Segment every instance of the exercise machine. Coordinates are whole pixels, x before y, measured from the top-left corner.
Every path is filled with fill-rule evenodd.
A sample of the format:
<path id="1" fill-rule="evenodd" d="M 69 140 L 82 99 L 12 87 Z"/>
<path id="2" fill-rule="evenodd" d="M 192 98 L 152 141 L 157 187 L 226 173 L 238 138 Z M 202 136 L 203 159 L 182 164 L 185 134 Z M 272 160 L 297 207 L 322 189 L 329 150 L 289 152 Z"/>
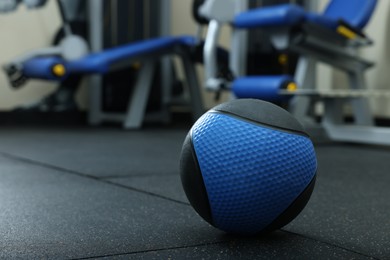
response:
<path id="1" fill-rule="evenodd" d="M 351 1 L 331 0 L 323 13 L 308 12 L 301 7 L 293 4 L 278 5 L 248 10 L 237 5 L 237 1 L 232 0 L 228 1 L 207 0 L 200 9 L 200 15 L 210 20 L 205 44 L 206 88 L 213 91 L 224 89 L 231 90 L 237 98 L 256 98 L 271 101 L 289 101 L 291 111 L 309 130 L 321 127 L 331 140 L 373 144 L 390 145 L 390 129 L 385 127 L 378 127 L 374 125 L 374 119 L 369 108 L 368 97 L 385 98 L 390 96 L 389 90 L 368 90 L 365 84 L 364 72 L 375 64 L 358 56 L 358 49 L 373 45 L 372 41 L 364 32 L 364 28 L 369 21 L 374 12 L 377 0 L 357 0 Z M 236 32 L 248 31 L 255 28 L 265 30 L 270 36 L 274 47 L 280 50 L 292 50 L 300 55 L 295 75 L 251 76 L 245 76 L 242 72 L 242 64 L 236 42 L 242 43 L 246 37 L 239 36 Z M 234 80 L 218 77 L 215 70 L 215 52 L 221 27 L 227 23 L 233 26 L 232 53 L 231 67 L 234 72 Z M 319 62 L 326 63 L 345 72 L 349 79 L 349 87 L 345 90 L 321 91 L 315 88 L 315 65 Z M 325 105 L 321 121 L 318 125 L 314 111 L 316 102 L 321 102 Z M 347 105 L 352 108 L 353 122 L 346 122 L 344 109 Z"/>
<path id="2" fill-rule="evenodd" d="M 102 27 L 103 1 L 99 0 L 88 1 L 90 45 L 90 52 L 70 53 L 74 56 L 69 56 L 62 44 L 51 48 L 46 48 L 32 52 L 17 59 L 4 66 L 12 84 L 21 84 L 27 79 L 42 79 L 58 81 L 64 80 L 71 75 L 88 75 L 90 99 L 89 110 L 89 122 L 94 125 L 109 121 L 122 122 L 125 128 L 139 128 L 144 120 L 147 101 L 151 86 L 151 81 L 153 73 L 156 69 L 157 62 L 171 56 L 176 55 L 181 59 L 189 86 L 188 91 L 190 95 L 190 105 L 194 120 L 204 113 L 199 85 L 192 57 L 192 51 L 199 42 L 196 37 L 188 36 L 165 36 L 131 43 L 103 50 L 102 37 Z M 127 68 L 134 65 L 134 63 L 141 64 L 137 81 L 133 89 L 126 113 L 108 113 L 102 110 L 102 75 L 121 69 Z M 169 20 L 169 0 L 164 0 L 165 15 L 163 19 L 167 21 L 161 25 L 167 27 Z M 163 87 L 170 84 L 162 82 Z M 165 89 L 163 93 L 169 93 Z"/>

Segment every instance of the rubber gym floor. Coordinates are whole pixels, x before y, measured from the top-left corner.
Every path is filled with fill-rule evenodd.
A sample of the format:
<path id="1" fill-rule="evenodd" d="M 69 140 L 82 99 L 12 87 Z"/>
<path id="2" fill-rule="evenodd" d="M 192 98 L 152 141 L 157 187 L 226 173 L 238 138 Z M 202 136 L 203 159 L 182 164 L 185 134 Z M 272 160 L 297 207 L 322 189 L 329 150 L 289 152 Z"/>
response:
<path id="1" fill-rule="evenodd" d="M 122 259 L 390 259 L 390 148 L 386 147 L 335 143 L 317 143 L 316 148 L 319 166 L 316 186 L 310 201 L 302 213 L 292 222 L 282 229 L 265 236 L 257 237 L 243 237 L 228 235 L 210 226 L 198 216 L 189 204 L 182 189 L 178 169 L 181 146 L 190 125 L 158 126 L 146 126 L 142 131 L 126 131 L 114 126 L 97 127 L 75 126 L 24 126 L 1 125 L 0 133 L 0 259 L 81 259 L 85 258 Z"/>

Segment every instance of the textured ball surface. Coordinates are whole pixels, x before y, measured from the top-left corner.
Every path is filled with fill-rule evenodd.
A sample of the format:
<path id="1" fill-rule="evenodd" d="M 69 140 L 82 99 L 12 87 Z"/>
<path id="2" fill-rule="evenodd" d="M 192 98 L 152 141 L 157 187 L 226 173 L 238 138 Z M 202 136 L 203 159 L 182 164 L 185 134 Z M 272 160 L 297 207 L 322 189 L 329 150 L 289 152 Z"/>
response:
<path id="1" fill-rule="evenodd" d="M 304 207 L 309 199 L 314 186 L 317 164 L 313 144 L 297 120 L 284 110 L 272 104 L 262 101 L 250 99 L 241 99 L 225 103 L 214 108 L 203 115 L 194 125 L 190 131 L 183 145 L 180 164 L 183 187 L 189 200 L 194 208 L 204 219 L 217 228 L 231 233 L 254 234 L 279 228 L 285 225 L 297 216 Z"/>

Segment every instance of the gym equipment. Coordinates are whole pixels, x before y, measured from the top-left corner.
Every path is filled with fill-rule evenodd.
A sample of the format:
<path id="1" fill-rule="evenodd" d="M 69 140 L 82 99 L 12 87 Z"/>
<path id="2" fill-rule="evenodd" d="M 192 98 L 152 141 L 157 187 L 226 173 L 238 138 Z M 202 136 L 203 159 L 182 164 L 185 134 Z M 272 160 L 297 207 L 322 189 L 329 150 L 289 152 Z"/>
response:
<path id="1" fill-rule="evenodd" d="M 252 99 L 239 99 L 218 105 L 203 115 L 193 126 L 185 139 L 182 150 L 180 164 L 181 176 L 183 187 L 190 202 L 199 215 L 212 225 L 229 233 L 254 234 L 271 231 L 282 227 L 294 219 L 306 205 L 314 188 L 317 165 L 313 144 L 298 121 L 286 111 L 279 107 L 268 102 Z"/>
<path id="2" fill-rule="evenodd" d="M 89 51 L 87 42 L 81 37 L 74 34 L 64 11 L 62 0 L 57 0 L 60 11 L 63 27 L 64 34 L 65 36 L 56 46 L 43 48 L 29 52 L 14 59 L 3 66 L 4 70 L 8 76 L 9 81 L 12 87 L 17 88 L 25 84 L 26 80 L 29 78 L 33 78 L 37 75 L 37 78 L 45 79 L 66 78 L 66 70 L 65 65 L 60 62 L 53 65 L 50 70 L 51 76 L 45 76 L 41 76 L 39 63 L 32 62 L 32 67 L 28 67 L 31 60 L 38 60 L 41 56 L 44 60 L 43 63 L 47 62 L 46 57 L 59 57 L 67 61 L 77 60 L 86 55 Z M 46 1 L 37 1 L 33 0 L 26 3 L 30 8 L 35 7 L 40 7 L 44 5 Z M 46 70 L 46 75 L 50 74 Z"/>
<path id="3" fill-rule="evenodd" d="M 195 38 L 188 36 L 179 36 L 175 37 L 163 37 L 126 45 L 105 50 L 101 52 L 93 53 L 89 54 L 78 60 L 66 60 L 60 57 L 45 57 L 31 58 L 23 63 L 22 73 L 25 77 L 55 80 L 65 79 L 68 75 L 77 74 L 104 74 L 112 71 L 131 66 L 135 62 L 140 62 L 143 64 L 132 96 L 129 104 L 129 108 L 126 115 L 118 114 L 101 114 L 99 120 L 110 121 L 124 121 L 124 128 L 137 128 L 141 126 L 149 91 L 153 73 L 156 63 L 157 57 L 162 57 L 168 54 L 172 55 L 176 54 L 181 57 L 190 86 L 191 99 L 194 116 L 194 118 L 198 118 L 203 112 L 200 90 L 189 52 L 191 47 L 196 45 Z"/>
<path id="4" fill-rule="evenodd" d="M 390 129 L 383 127 L 376 127 L 368 103 L 367 97 L 384 97 L 389 95 L 387 90 L 366 91 L 364 72 L 375 64 L 359 57 L 357 53 L 360 48 L 374 44 L 363 31 L 370 19 L 377 4 L 377 0 L 356 0 L 352 1 L 332 0 L 322 14 L 307 11 L 295 4 L 287 4 L 246 10 L 244 6 L 238 6 L 235 0 L 220 1 L 216 0 L 207 0 L 200 9 L 199 13 L 210 21 L 204 50 L 206 73 L 206 88 L 212 91 L 218 91 L 222 89 L 233 90 L 237 97 L 250 97 L 274 101 L 279 99 L 283 101 L 291 97 L 290 110 L 305 126 L 311 132 L 316 133 L 319 129 L 324 129 L 329 139 L 336 141 L 342 141 L 373 144 L 390 145 Z M 274 47 L 279 50 L 290 50 L 300 55 L 294 77 L 290 77 L 291 82 L 286 82 L 287 75 L 273 76 L 254 76 L 246 77 L 243 72 L 244 64 L 240 58 L 243 44 L 245 46 L 246 36 L 241 32 L 253 28 L 260 28 L 269 34 Z M 341 93 L 337 90 L 324 93 L 315 88 L 315 66 L 316 62 L 323 62 L 343 71 L 348 75 L 349 81 L 348 92 Z M 232 24 L 233 31 L 231 61 L 230 67 L 235 77 L 233 81 L 222 78 L 216 73 L 215 50 L 221 28 L 224 23 Z M 314 112 L 317 102 L 321 102 L 325 105 L 321 123 L 317 124 L 317 117 Z M 353 123 L 348 123 L 344 118 L 344 110 L 347 106 L 352 108 Z M 286 86 L 294 86 L 294 82 L 297 86 L 295 91 L 286 91 Z M 223 7 L 232 11 L 221 11 Z"/>
<path id="5" fill-rule="evenodd" d="M 20 1 L 21 0 L 2 0 L 4 1 L 0 1 L 0 13 L 2 13 L 13 12 L 17 7 Z"/>
<path id="6" fill-rule="evenodd" d="M 44 5 L 45 5 L 47 0 L 3 0 L 1 1 L 0 2 L 0 13 L 4 13 L 11 12 L 15 11 L 18 5 L 22 2 L 25 4 L 28 9 L 38 8 L 43 6 Z"/>
<path id="7" fill-rule="evenodd" d="M 90 99 L 89 122 L 95 125 L 106 121 L 123 122 L 124 128 L 139 128 L 143 121 L 149 92 L 150 92 L 152 76 L 158 61 L 166 62 L 166 56 L 178 55 L 182 61 L 189 87 L 190 103 L 194 119 L 198 118 L 204 111 L 196 74 L 192 58 L 192 50 L 197 47 L 199 40 L 191 36 L 167 36 L 140 41 L 103 50 L 102 42 L 103 4 L 101 0 L 88 1 L 91 53 L 80 51 L 74 56 L 69 56 L 62 44 L 56 47 L 33 52 L 8 64 L 5 69 L 10 78 L 11 84 L 16 85 L 23 83 L 27 78 L 34 78 L 60 81 L 65 79 L 70 75 L 89 75 Z M 133 89 L 126 113 L 107 113 L 102 110 L 102 79 L 101 75 L 135 65 L 140 64 L 138 79 Z M 170 82 L 162 82 L 163 94 L 162 98 L 165 103 L 169 102 L 166 96 L 171 93 L 165 89 L 170 87 Z M 66 45 L 70 50 L 74 49 L 70 43 L 69 37 L 65 37 Z M 81 46 L 80 42 L 76 43 L 72 37 L 73 46 Z M 164 8 L 168 8 L 170 2 L 165 0 Z M 171 69 L 171 67 L 164 65 L 161 67 Z M 168 26 L 162 23 L 161 26 Z"/>

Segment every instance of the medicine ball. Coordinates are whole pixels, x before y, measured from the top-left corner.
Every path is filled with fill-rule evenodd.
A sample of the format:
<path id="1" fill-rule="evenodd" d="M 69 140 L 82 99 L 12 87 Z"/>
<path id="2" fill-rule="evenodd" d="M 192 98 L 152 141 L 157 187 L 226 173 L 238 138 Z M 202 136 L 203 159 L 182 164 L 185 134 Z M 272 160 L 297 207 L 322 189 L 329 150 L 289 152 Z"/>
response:
<path id="1" fill-rule="evenodd" d="M 230 233 L 249 234 L 257 234 L 271 231 L 282 227 L 290 222 L 302 211 L 309 199 L 314 188 L 317 166 L 315 151 L 312 142 L 301 125 L 291 114 L 279 107 L 267 102 L 251 99 L 238 99 L 217 106 L 207 112 L 193 125 L 184 142 L 182 149 L 180 163 L 181 180 L 186 194 L 191 204 L 200 216 L 215 227 Z"/>

